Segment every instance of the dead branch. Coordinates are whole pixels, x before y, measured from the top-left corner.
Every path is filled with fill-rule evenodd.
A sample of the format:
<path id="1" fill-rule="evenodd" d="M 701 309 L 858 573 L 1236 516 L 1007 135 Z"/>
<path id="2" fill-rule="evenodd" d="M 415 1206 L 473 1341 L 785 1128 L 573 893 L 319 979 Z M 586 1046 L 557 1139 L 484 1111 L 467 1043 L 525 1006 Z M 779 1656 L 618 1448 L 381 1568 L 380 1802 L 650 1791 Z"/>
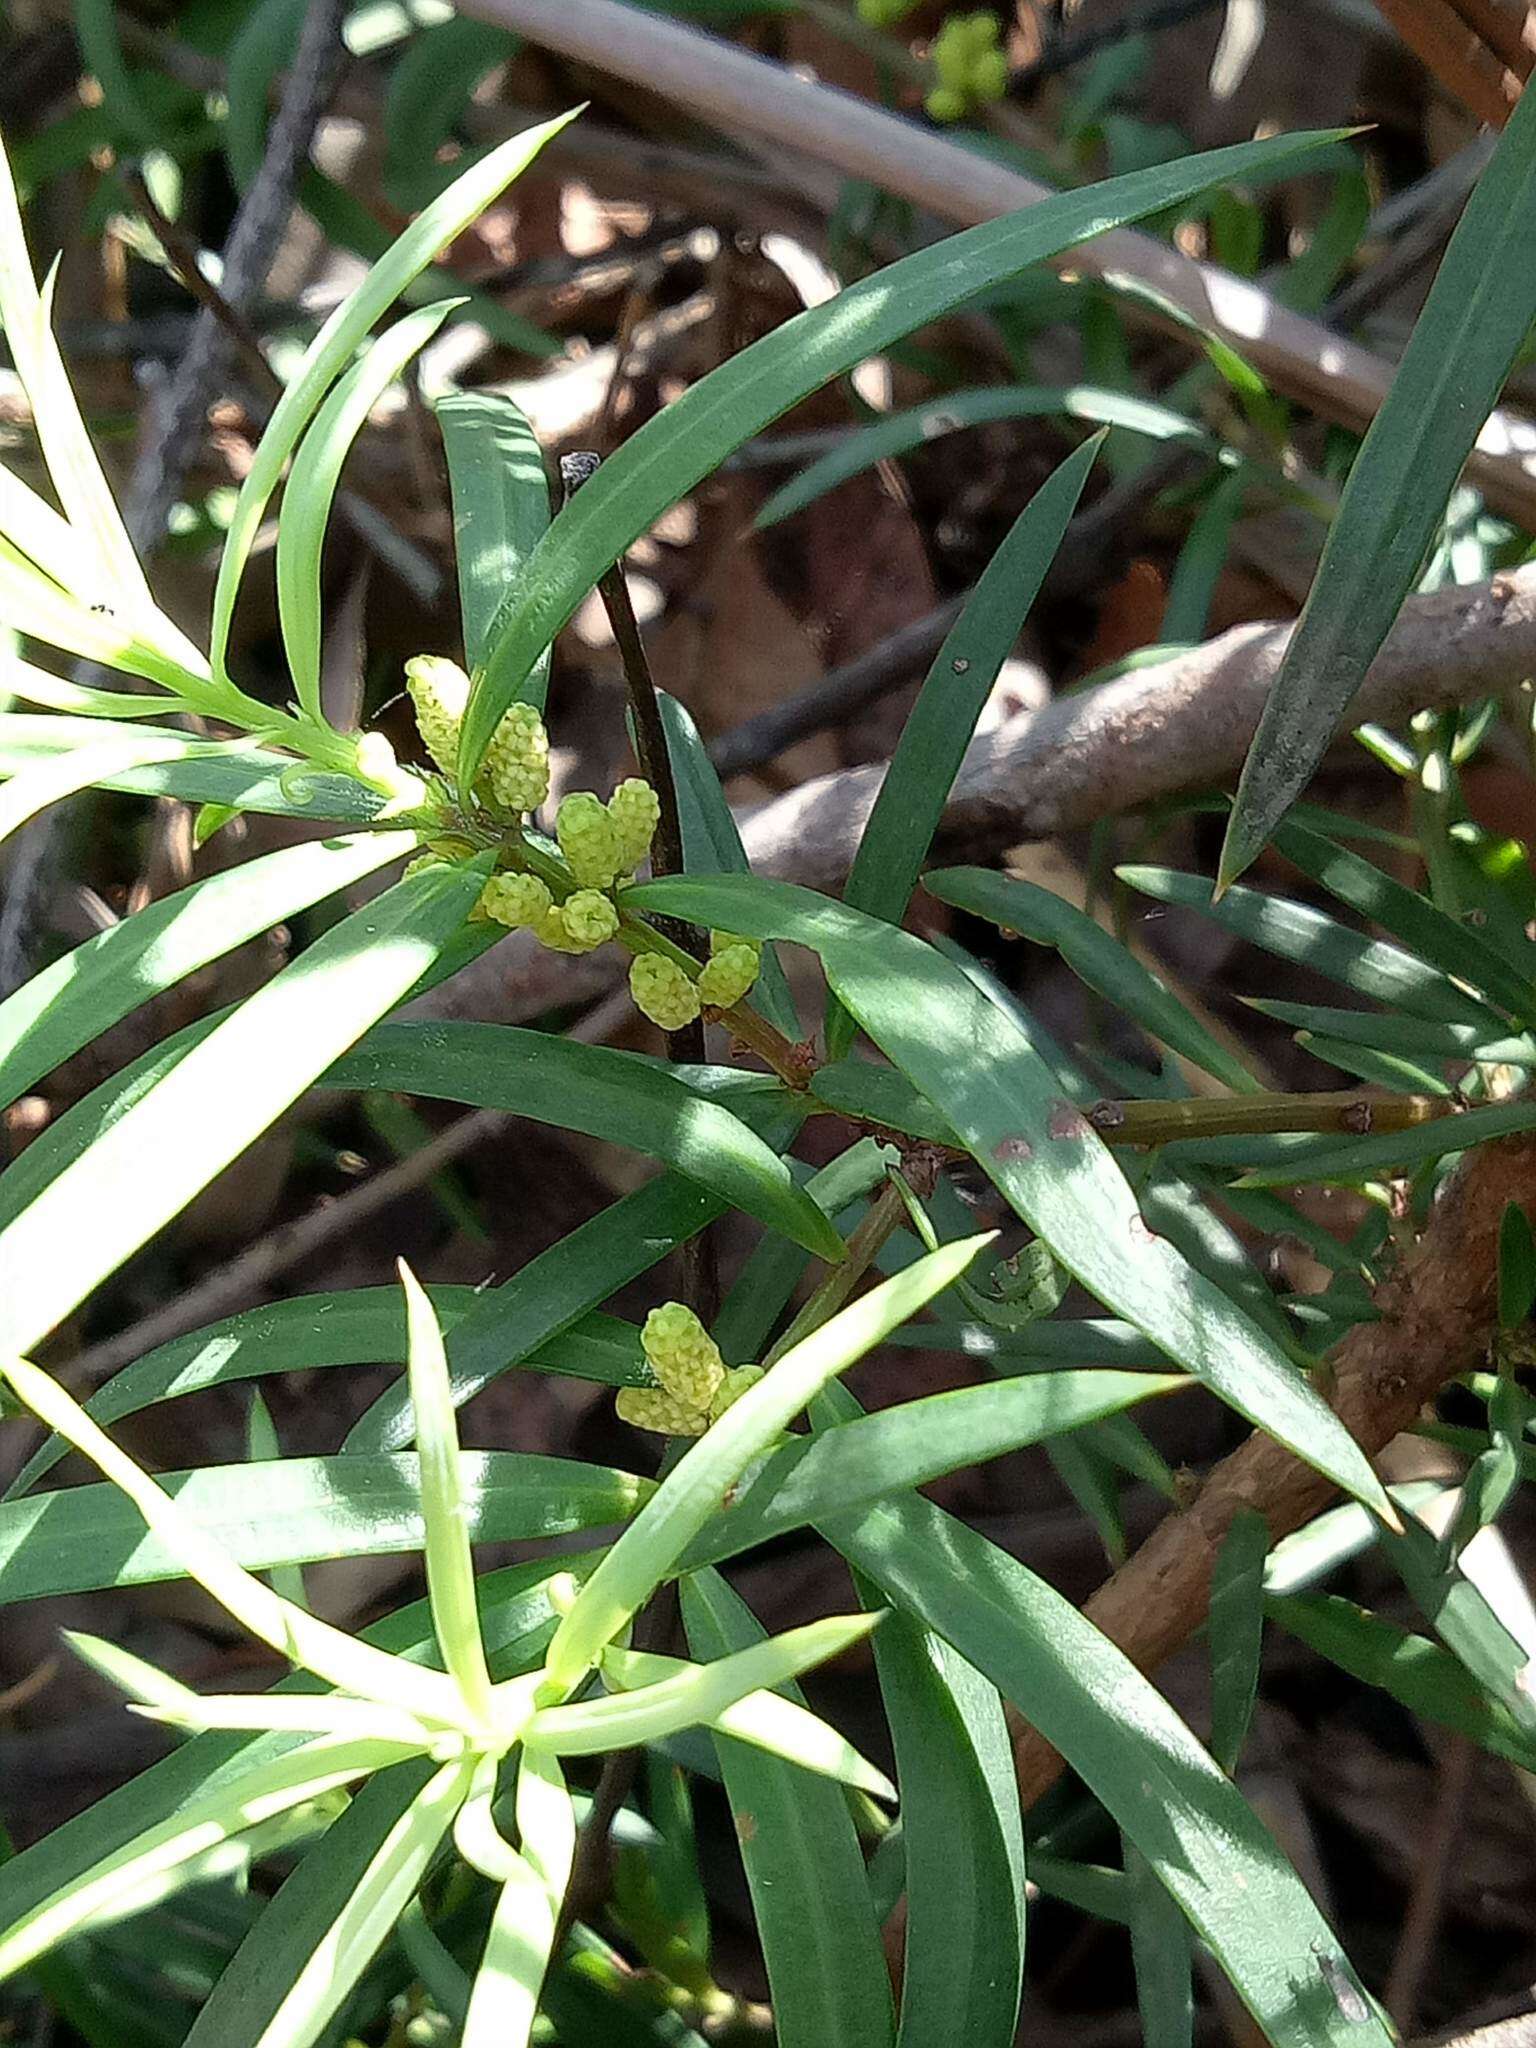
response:
<path id="1" fill-rule="evenodd" d="M 1417 1246 L 1374 1294 L 1381 1320 L 1356 1326 L 1327 1357 L 1331 1405 L 1367 1453 L 1374 1455 L 1407 1426 L 1447 1381 L 1481 1362 L 1495 1328 L 1499 1229 L 1505 1206 L 1514 1201 L 1536 1222 L 1536 1137 L 1524 1135 L 1488 1145 L 1473 1155 L 1445 1189 Z M 1238 1510 L 1249 1506 L 1264 1514 L 1275 1540 L 1298 1527 L 1327 1504 L 1334 1487 L 1269 1437 L 1257 1432 L 1215 1468 L 1190 1507 L 1165 1519 L 1149 1539 L 1088 1603 L 1083 1612 L 1143 1670 L 1151 1672 L 1191 1637 L 1205 1617 L 1214 1560 Z M 1063 1761 L 1032 1727 L 1014 1721 L 1015 1760 L 1023 1803 L 1031 1805 L 1059 1775 Z"/>
<path id="2" fill-rule="evenodd" d="M 519 31 L 536 43 L 675 101 L 728 133 L 760 136 L 907 199 L 944 221 L 971 225 L 1029 207 L 1052 195 L 1047 187 L 917 124 L 714 37 L 613 0 L 456 0 L 462 12 Z M 1373 416 L 1393 378 L 1391 365 L 1320 324 L 1286 308 L 1259 287 L 1132 230 L 1121 228 L 1064 253 L 1059 266 L 1093 276 L 1124 274 L 1150 285 L 1198 323 L 1240 349 L 1280 390 L 1301 399 L 1324 418 L 1360 429 Z M 1486 424 L 1467 470 L 1491 503 L 1527 527 L 1536 526 L 1536 428 L 1512 415 L 1498 412 Z"/>
<path id="3" fill-rule="evenodd" d="M 1292 628 L 1284 623 L 1236 628 L 1196 650 L 1008 721 L 973 745 L 957 778 L 943 821 L 942 838 L 976 859 L 999 854 L 1015 843 L 1052 837 L 1180 791 L 1219 785 L 1241 765 Z M 1513 689 L 1536 672 L 1536 567 L 1527 567 L 1487 582 L 1409 600 L 1354 703 L 1346 725 L 1368 719 L 1395 726 L 1419 709 L 1467 702 Z M 877 764 L 821 776 L 749 813 L 742 822 L 747 851 L 758 869 L 814 886 L 835 886 L 844 879 L 885 770 Z"/>
<path id="4" fill-rule="evenodd" d="M 1238 628 L 1189 653 L 1008 721 L 972 746 L 960 771 L 940 828 L 939 849 L 960 848 L 971 859 L 995 858 L 1021 842 L 1050 838 L 1185 789 L 1218 786 L 1235 773 L 1245 755 L 1292 627 L 1261 624 Z M 1536 564 L 1486 582 L 1409 600 L 1352 707 L 1351 717 L 1398 725 L 1417 709 L 1472 701 L 1508 691 L 1536 673 Z M 886 768 L 877 764 L 824 775 L 745 813 L 739 821 L 754 869 L 817 888 L 837 889 L 844 881 Z M 519 932 L 510 935 L 458 975 L 411 1005 L 406 1014 L 516 1022 L 571 1000 L 591 999 L 619 972 L 604 952 L 575 961 L 552 955 Z"/>
<path id="5" fill-rule="evenodd" d="M 295 180 L 308 154 L 313 135 L 344 61 L 339 0 L 313 0 L 306 11 L 295 48 L 293 67 L 286 81 L 256 177 L 242 199 L 223 256 L 222 297 L 242 316 L 266 277 L 291 206 Z M 205 410 L 222 372 L 229 344 L 225 328 L 206 308 L 200 311 L 170 385 L 156 406 L 150 436 L 138 460 L 129 491 L 129 525 L 141 548 L 157 548 L 166 518 L 187 467 L 200 442 Z"/>

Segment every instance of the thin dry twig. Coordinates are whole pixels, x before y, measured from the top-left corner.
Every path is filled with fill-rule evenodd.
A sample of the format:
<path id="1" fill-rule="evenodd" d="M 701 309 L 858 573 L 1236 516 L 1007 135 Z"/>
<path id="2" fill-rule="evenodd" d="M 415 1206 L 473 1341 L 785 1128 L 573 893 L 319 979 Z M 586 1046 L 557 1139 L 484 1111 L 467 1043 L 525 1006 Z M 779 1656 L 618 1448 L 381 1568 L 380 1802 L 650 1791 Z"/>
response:
<path id="1" fill-rule="evenodd" d="M 1523 35 L 1524 16 L 1515 14 L 1498 0 L 1447 0 L 1453 10 L 1494 56 L 1521 80 L 1529 76 L 1532 66 L 1532 52 Z"/>
<path id="2" fill-rule="evenodd" d="M 237 315 L 244 316 L 265 281 L 291 208 L 294 184 L 346 56 L 341 40 L 342 0 L 310 0 L 257 175 L 241 202 L 223 255 L 222 296 Z M 128 523 L 141 549 L 157 545 L 181 481 L 199 443 L 203 418 L 224 365 L 229 339 L 225 324 L 206 309 L 201 311 L 167 391 L 151 410 L 151 434 L 137 462 L 128 497 Z"/>
<path id="3" fill-rule="evenodd" d="M 969 225 L 1027 208 L 1051 196 L 1048 188 L 1001 163 L 892 113 L 730 44 L 616 0 L 457 0 L 460 11 L 520 31 L 532 41 L 682 104 L 726 133 L 760 136 L 913 202 L 942 220 Z M 1369 422 L 1391 383 L 1393 368 L 1376 356 L 1282 305 L 1261 288 L 1133 230 L 1114 230 L 1063 254 L 1059 266 L 1097 277 L 1122 272 L 1151 285 L 1177 308 L 1242 351 L 1279 389 L 1303 400 L 1324 418 L 1358 428 Z M 1527 526 L 1536 525 L 1536 428 L 1501 411 L 1487 422 L 1467 469 L 1492 504 Z"/>
<path id="4" fill-rule="evenodd" d="M 1466 1818 L 1466 1809 L 1478 1752 L 1469 1737 L 1451 1736 L 1439 1761 L 1434 1802 L 1384 1995 L 1387 2008 L 1398 2026 L 1406 2032 L 1414 2026 L 1424 1982 L 1432 1964 L 1446 1901 L 1446 1889 L 1452 1856 Z"/>
<path id="5" fill-rule="evenodd" d="M 941 825 L 941 845 L 963 846 L 969 858 L 986 858 L 1024 841 L 1047 839 L 1182 791 L 1222 785 L 1243 761 L 1293 626 L 1256 624 L 1235 629 L 1188 653 L 1010 719 L 974 743 L 958 775 Z M 1529 566 L 1486 582 L 1408 600 L 1343 723 L 1401 724 L 1417 710 L 1469 702 L 1515 689 L 1536 670 L 1536 567 Z M 877 765 L 839 771 L 807 783 L 746 814 L 741 828 L 754 867 L 813 886 L 834 886 L 844 879 L 885 771 Z"/>
<path id="6" fill-rule="evenodd" d="M 887 692 L 917 676 L 937 653 L 968 599 L 959 595 L 900 628 L 851 661 L 831 671 L 795 695 L 728 730 L 709 745 L 710 760 L 722 778 L 753 771 L 804 737 L 843 724 Z M 1183 473 L 1189 458 L 1184 450 L 1161 452 L 1134 474 L 1115 483 L 1070 522 L 1066 538 L 1047 570 L 1041 594 L 1058 603 L 1088 594 L 1105 581 L 1108 564 L 1131 517 Z"/>
<path id="7" fill-rule="evenodd" d="M 1514 1202 L 1536 1221 L 1536 1137 L 1524 1135 L 1481 1147 L 1446 1187 L 1419 1242 L 1398 1271 L 1374 1291 L 1379 1320 L 1356 1326 L 1327 1356 L 1324 1377 L 1331 1385 L 1330 1404 L 1368 1455 L 1374 1455 L 1407 1426 L 1446 1382 L 1480 1363 L 1496 1327 L 1499 1231 L 1506 1207 Z M 1086 1605 L 1084 1614 L 1142 1670 L 1153 1671 L 1188 1640 L 1205 1619 L 1214 1560 L 1237 1512 L 1248 1507 L 1263 1513 L 1276 1540 L 1324 1508 L 1335 1489 L 1331 1482 L 1266 1435 L 1256 1433 L 1212 1470 L 1191 1506 L 1170 1515 Z M 1022 1801 L 1031 1806 L 1060 1774 L 1063 1761 L 1032 1727 L 1014 1718 L 1015 1761 Z"/>
<path id="8" fill-rule="evenodd" d="M 1376 0 L 1377 7 L 1438 83 L 1478 119 L 1496 128 L 1502 128 L 1520 91 L 1520 78 L 1495 61 L 1474 29 L 1444 0 Z"/>

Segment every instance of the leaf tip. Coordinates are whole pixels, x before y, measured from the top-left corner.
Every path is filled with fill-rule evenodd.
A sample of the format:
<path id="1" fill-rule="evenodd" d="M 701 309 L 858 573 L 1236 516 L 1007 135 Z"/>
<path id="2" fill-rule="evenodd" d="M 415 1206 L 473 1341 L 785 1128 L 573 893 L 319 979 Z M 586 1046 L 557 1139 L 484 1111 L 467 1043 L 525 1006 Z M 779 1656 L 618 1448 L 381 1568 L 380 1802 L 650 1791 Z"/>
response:
<path id="1" fill-rule="evenodd" d="M 1380 1502 L 1376 1504 L 1376 1511 L 1380 1520 L 1388 1531 L 1395 1536 L 1403 1536 L 1406 1532 L 1401 1514 L 1388 1495 L 1382 1490 Z"/>

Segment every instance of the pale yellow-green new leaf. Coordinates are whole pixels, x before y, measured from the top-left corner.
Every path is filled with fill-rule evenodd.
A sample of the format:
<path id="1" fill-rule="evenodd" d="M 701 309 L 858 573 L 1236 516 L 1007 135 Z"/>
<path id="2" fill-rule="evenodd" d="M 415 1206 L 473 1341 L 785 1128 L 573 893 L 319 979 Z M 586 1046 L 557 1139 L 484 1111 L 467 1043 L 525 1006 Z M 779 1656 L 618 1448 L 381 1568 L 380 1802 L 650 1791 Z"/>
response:
<path id="1" fill-rule="evenodd" d="M 46 299 L 37 286 L 23 230 L 15 185 L 6 152 L 0 146 L 0 317 L 20 379 L 29 399 L 47 464 L 64 513 L 76 534 L 83 563 L 103 577 L 102 600 L 113 596 L 147 612 L 155 610 L 142 570 L 87 433 L 48 321 Z"/>
<path id="2" fill-rule="evenodd" d="M 213 605 L 211 656 L 215 675 L 223 675 L 236 596 L 264 510 L 303 429 L 374 324 L 420 272 L 526 168 L 552 136 L 574 118 L 576 109 L 510 138 L 478 160 L 439 195 L 397 239 L 343 302 L 334 310 L 310 344 L 267 425 L 239 493 L 221 558 Z"/>
<path id="3" fill-rule="evenodd" d="M 574 1811 L 558 1759 L 546 1753 L 524 1751 L 520 1757 L 515 1809 L 523 1851 L 508 1867 L 481 1965 L 474 1982 L 461 2048 L 524 2048 L 532 2028 L 562 1902 L 569 1883 L 576 1842 Z"/>
<path id="4" fill-rule="evenodd" d="M 476 1599 L 474 1563 L 467 1532 L 468 1511 L 462 1483 L 455 1410 L 441 1331 L 432 1305 L 404 1261 L 397 1266 L 406 1304 L 409 1381 L 420 1462 L 426 1574 L 433 1625 L 446 1668 L 460 1690 L 467 1719 L 488 1728 L 492 1717 L 492 1693 Z"/>
<path id="5" fill-rule="evenodd" d="M 523 1737 L 529 1750 L 544 1746 L 562 1755 L 591 1754 L 659 1741 L 693 1726 L 709 1725 L 750 1695 L 782 1684 L 868 1635 L 881 1618 L 878 1612 L 823 1619 L 786 1632 L 707 1665 L 690 1665 L 638 1689 L 578 1703 L 544 1708 L 529 1721 Z"/>
<path id="6" fill-rule="evenodd" d="M 389 1832 L 338 1915 L 303 1966 L 293 1984 L 250 2048 L 307 2048 L 318 2039 L 394 1927 L 415 1892 L 467 1791 L 474 1763 L 464 1758 L 443 1766 Z"/>
<path id="7" fill-rule="evenodd" d="M 72 1444 L 134 1503 L 149 1529 L 167 1546 L 186 1572 L 248 1630 L 293 1663 L 357 1695 L 400 1706 L 452 1728 L 461 1716 L 459 1690 L 450 1677 L 410 1664 L 357 1639 L 287 1602 L 213 1543 L 182 1512 L 173 1498 L 123 1452 L 56 1381 L 28 1360 L 0 1361 L 0 1376 L 42 1423 Z"/>
<path id="8" fill-rule="evenodd" d="M 829 1723 L 796 1702 L 772 1691 L 757 1691 L 742 1698 L 715 1715 L 708 1724 L 714 1730 L 770 1752 L 819 1775 L 830 1777 L 892 1803 L 897 1797 L 895 1786 Z M 603 1656 L 601 1670 L 606 1681 L 628 1690 L 707 1667 L 655 1653 L 610 1648 Z"/>
<path id="9" fill-rule="evenodd" d="M 853 1302 L 785 1354 L 715 1422 L 669 1474 L 580 1591 L 553 1638 L 545 1665 L 553 1685 L 567 1692 L 575 1687 L 666 1575 L 754 1458 L 766 1448 L 823 1387 L 957 1278 L 993 1233 L 958 1241 L 918 1261 Z"/>
<path id="10" fill-rule="evenodd" d="M 0 1933 L 0 1980 L 10 1977 L 97 1918 L 126 1911 L 139 1901 L 153 1902 L 165 1874 L 278 1815 L 375 1770 L 405 1761 L 416 1752 L 400 1745 L 326 1737 L 295 1750 L 210 1793 L 187 1800 L 178 1810 L 45 1898 Z"/>

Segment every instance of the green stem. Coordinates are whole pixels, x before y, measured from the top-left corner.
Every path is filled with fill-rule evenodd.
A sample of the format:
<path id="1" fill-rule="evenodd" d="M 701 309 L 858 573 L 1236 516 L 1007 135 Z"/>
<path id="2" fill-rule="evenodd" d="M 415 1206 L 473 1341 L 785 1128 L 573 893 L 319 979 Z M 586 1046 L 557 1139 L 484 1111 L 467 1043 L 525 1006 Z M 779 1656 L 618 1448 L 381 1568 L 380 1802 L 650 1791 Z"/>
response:
<path id="1" fill-rule="evenodd" d="M 847 1302 L 860 1280 L 868 1272 L 880 1250 L 907 1215 L 902 1193 L 894 1183 L 888 1183 L 849 1238 L 844 1260 L 831 1269 L 762 1361 L 769 1368 L 792 1348 L 828 1320 Z"/>
<path id="2" fill-rule="evenodd" d="M 1353 1135 L 1405 1130 L 1457 1111 L 1452 1098 L 1413 1094 L 1376 1097 L 1361 1092 L 1342 1092 L 1307 1094 L 1256 1094 L 1223 1099 L 1101 1101 L 1087 1109 L 1088 1119 L 1110 1145 L 1151 1146 L 1186 1138 L 1320 1132 Z"/>

